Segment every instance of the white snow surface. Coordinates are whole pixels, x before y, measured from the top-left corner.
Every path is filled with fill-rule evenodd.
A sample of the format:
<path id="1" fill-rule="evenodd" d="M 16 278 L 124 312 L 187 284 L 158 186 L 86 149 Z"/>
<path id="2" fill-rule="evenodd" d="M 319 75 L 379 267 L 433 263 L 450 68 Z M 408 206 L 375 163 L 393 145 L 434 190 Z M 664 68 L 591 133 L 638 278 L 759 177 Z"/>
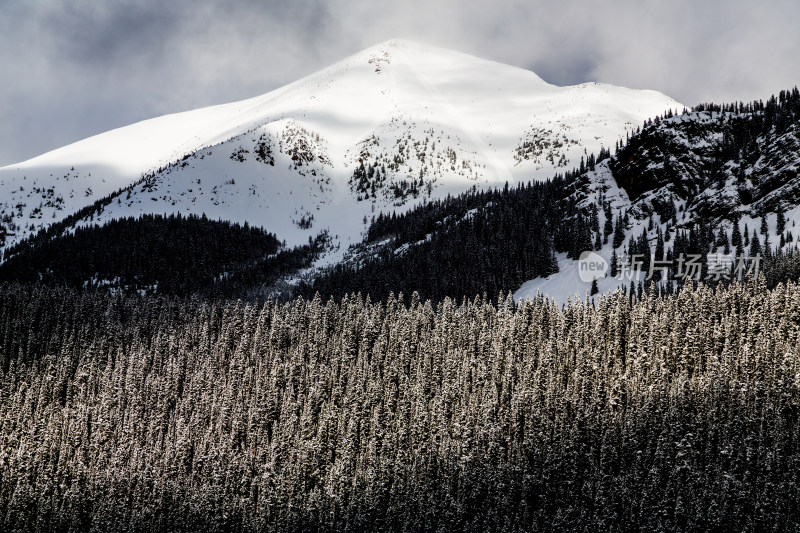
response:
<path id="1" fill-rule="evenodd" d="M 365 217 L 408 208 L 415 200 L 398 201 L 386 192 L 360 201 L 348 181 L 361 161 L 385 166 L 399 156 L 403 162 L 387 172 L 387 184 L 424 177 L 424 196 L 439 197 L 476 186 L 501 186 L 507 182 L 545 179 L 578 165 L 581 156 L 612 145 L 647 118 L 683 106 L 660 93 L 592 83 L 569 87 L 552 86 L 530 71 L 418 43 L 394 39 L 362 51 L 323 70 L 277 90 L 248 100 L 155 118 L 97 135 L 18 164 L 0 168 L 0 217 L 9 232 L 7 245 L 141 179 L 144 174 L 155 173 L 152 179 L 114 198 L 101 214 L 81 223 L 100 223 L 115 218 L 146 213 L 204 213 L 210 218 L 236 221 L 264 227 L 291 245 L 302 243 L 326 227 L 342 251 L 362 238 Z M 255 149 L 264 140 L 272 147 L 273 166 L 258 159 Z M 313 216 L 311 227 L 301 227 L 300 221 Z M 539 147 L 525 151 L 526 139 Z"/>

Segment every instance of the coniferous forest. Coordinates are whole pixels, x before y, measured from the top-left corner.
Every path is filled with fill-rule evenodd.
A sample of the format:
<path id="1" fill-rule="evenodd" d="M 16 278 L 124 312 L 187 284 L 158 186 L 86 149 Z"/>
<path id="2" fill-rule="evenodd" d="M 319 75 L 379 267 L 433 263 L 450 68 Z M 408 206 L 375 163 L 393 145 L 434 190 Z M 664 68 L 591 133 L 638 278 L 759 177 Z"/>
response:
<path id="1" fill-rule="evenodd" d="M 325 244 L 327 235 L 321 234 L 307 245 L 291 248 L 282 247 L 276 237 L 263 229 L 191 215 L 183 217 L 179 214 L 170 216 L 150 215 L 113 220 L 106 224 L 77 227 L 70 233 L 63 235 L 50 235 L 45 232 L 10 249 L 5 262 L 0 263 L 0 280 L 80 288 L 150 293 L 179 296 L 230 297 L 251 291 L 256 287 L 272 285 L 282 275 L 307 266 Z"/>
<path id="2" fill-rule="evenodd" d="M 324 230 L 302 247 L 289 248 L 265 229 L 199 217 L 147 215 L 98 225 L 85 223 L 112 201 L 110 196 L 4 250 L 0 274 L 0 531 L 19 532 L 512 531 L 799 531 L 800 519 L 800 258 L 786 213 L 797 204 L 795 159 L 800 121 L 800 93 L 795 88 L 763 103 L 704 106 L 650 121 L 629 140 L 546 182 L 470 191 L 365 220 L 366 235 L 340 262 L 307 276 L 305 271 L 333 245 Z M 689 279 L 662 281 L 563 305 L 541 298 L 515 303 L 509 293 L 529 279 L 558 272 L 557 253 L 571 259 L 607 244 L 618 254 L 674 258 L 682 254 L 763 254 L 762 277 L 698 286 Z M 604 192 L 591 196 L 596 165 L 630 194 L 630 210 L 614 209 Z M 739 220 L 743 213 L 761 217 L 761 231 Z"/>
<path id="3" fill-rule="evenodd" d="M 775 287 L 686 288 L 674 296 L 637 298 L 620 293 L 599 299 L 596 306 L 576 301 L 562 308 L 543 299 L 514 305 L 511 299 L 421 302 L 416 294 L 377 302 L 350 295 L 338 302 L 316 299 L 256 305 L 154 296 L 137 296 L 9 284 L 0 289 L 0 526 L 5 531 L 708 531 L 791 531 L 800 528 L 800 356 L 800 286 L 792 283 Z"/>
<path id="4" fill-rule="evenodd" d="M 558 272 L 555 252 L 564 250 L 582 228 L 588 233 L 588 221 L 576 216 L 574 206 L 564 194 L 565 184 L 563 176 L 544 182 L 523 184 L 496 190 L 474 190 L 443 200 L 425 203 L 402 215 L 379 216 L 372 223 L 362 248 L 375 253 L 355 253 L 356 261 L 336 264 L 310 283 L 302 285 L 298 292 L 309 299 L 317 293 L 338 298 L 349 293 L 359 292 L 377 299 L 384 299 L 389 292 L 419 293 L 422 298 L 438 301 L 446 297 L 457 298 L 485 293 L 493 296 L 516 288 L 529 279 Z"/>

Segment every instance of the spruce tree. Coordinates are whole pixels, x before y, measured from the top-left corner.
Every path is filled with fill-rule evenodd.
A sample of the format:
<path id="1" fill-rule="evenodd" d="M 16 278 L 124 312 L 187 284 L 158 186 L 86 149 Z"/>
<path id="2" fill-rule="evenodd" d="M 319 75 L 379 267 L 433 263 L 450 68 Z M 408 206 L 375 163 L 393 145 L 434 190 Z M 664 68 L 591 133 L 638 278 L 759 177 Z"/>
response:
<path id="1" fill-rule="evenodd" d="M 786 220 L 784 210 L 778 207 L 777 214 L 777 221 L 776 234 L 782 234 L 785 230 Z"/>
<path id="2" fill-rule="evenodd" d="M 624 217 L 618 216 L 615 224 L 613 242 L 612 244 L 615 249 L 622 245 L 624 241 L 625 235 L 625 229 L 623 219 Z"/>

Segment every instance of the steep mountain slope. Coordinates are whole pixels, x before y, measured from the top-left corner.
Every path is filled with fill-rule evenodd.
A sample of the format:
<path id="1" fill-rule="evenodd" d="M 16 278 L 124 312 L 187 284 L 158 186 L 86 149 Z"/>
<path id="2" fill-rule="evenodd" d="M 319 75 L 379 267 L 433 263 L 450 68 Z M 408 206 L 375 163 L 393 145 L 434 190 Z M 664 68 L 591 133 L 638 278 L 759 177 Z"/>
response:
<path id="1" fill-rule="evenodd" d="M 750 270 L 759 254 L 769 284 L 798 277 L 800 257 L 776 258 L 775 253 L 794 251 L 800 213 L 797 178 L 800 156 L 797 128 L 800 123 L 800 93 L 796 89 L 764 102 L 726 106 L 705 105 L 677 116 L 669 112 L 648 122 L 612 155 L 607 149 L 582 159 L 580 167 L 548 180 L 489 189 L 473 187 L 468 192 L 442 199 L 429 199 L 400 214 L 382 211 L 370 219 L 363 240 L 339 251 L 343 260 L 277 287 L 279 278 L 309 265 L 331 241 L 325 234 L 303 247 L 262 257 L 218 258 L 210 283 L 190 273 L 176 273 L 181 293 L 201 293 L 234 298 L 300 294 L 311 297 L 319 290 L 325 297 L 357 292 L 381 299 L 391 292 L 419 292 L 422 298 L 469 297 L 483 293 L 491 297 L 518 288 L 516 298 L 532 297 L 540 292 L 561 302 L 576 294 L 581 300 L 595 280 L 599 293 L 620 288 L 645 291 L 651 274 L 660 291 L 673 291 L 687 274 L 701 281 L 724 282 Z M 170 286 L 159 272 L 143 272 L 136 260 L 106 258 L 86 243 L 113 241 L 115 233 L 110 225 L 77 231 L 75 237 L 50 238 L 61 230 L 11 250 L 13 254 L 0 268 L 0 279 L 62 281 L 73 286 L 106 286 L 139 291 Z M 273 168 L 278 157 L 263 136 L 249 135 L 256 148 L 251 152 L 241 147 L 220 162 Z M 104 209 L 134 206 L 135 195 L 158 190 L 159 181 L 154 174 L 123 198 L 111 198 L 80 214 L 79 220 L 102 218 Z M 299 174 L 315 180 L 327 161 L 312 156 L 318 138 L 306 135 L 300 150 L 289 144 Z M 214 146 L 198 156 L 191 156 L 161 173 L 164 177 L 214 159 Z M 205 251 L 201 232 L 187 230 L 192 253 L 218 255 L 214 246 Z M 148 223 L 154 240 L 169 242 L 171 230 Z M 581 253 L 591 251 L 593 271 L 582 270 Z M 296 225 L 303 230 L 315 225 L 311 215 L 303 215 Z M 64 266 L 63 257 L 82 257 L 82 263 Z M 136 221 L 128 219 L 129 233 L 141 235 Z M 631 272 L 630 257 L 636 256 L 640 272 Z M 278 140 L 278 152 L 285 152 L 287 139 Z M 237 228 L 219 227 L 238 239 Z M 357 196 L 353 205 L 374 205 Z M 236 180 L 225 184 L 235 190 Z"/>
<path id="2" fill-rule="evenodd" d="M 702 107 L 693 113 L 669 118 L 654 124 L 632 140 L 612 163 L 612 170 L 619 185 L 625 188 L 635 203 L 653 207 L 653 200 L 657 198 L 662 202 L 685 202 L 689 215 L 716 218 L 729 218 L 734 213 L 761 215 L 794 205 L 798 200 L 798 155 L 800 151 L 800 125 L 791 118 L 800 108 L 795 110 L 794 98 L 800 101 L 800 97 L 795 90 L 795 96 L 782 92 L 780 97 L 786 114 L 776 114 L 780 105 L 774 97 L 765 104 L 754 109 L 753 103 L 740 111 L 739 105 L 724 109 Z"/>
<path id="3" fill-rule="evenodd" d="M 441 203 L 428 203 L 398 217 L 379 216 L 362 244 L 351 249 L 345 260 L 310 283 L 303 293 L 310 297 L 317 291 L 337 295 L 358 291 L 382 299 L 389 291 L 419 291 L 422 298 L 468 297 L 485 292 L 490 298 L 511 288 L 519 299 L 543 294 L 563 303 L 572 296 L 582 300 L 596 280 L 598 293 L 620 288 L 644 291 L 652 280 L 660 291 L 672 291 L 682 285 L 685 277 L 713 284 L 754 275 L 757 268 L 770 286 L 782 280 L 796 279 L 799 256 L 785 257 L 796 249 L 800 216 L 797 173 L 800 163 L 798 128 L 800 121 L 800 92 L 794 88 L 764 102 L 726 106 L 703 105 L 675 117 L 671 112 L 649 121 L 612 155 L 607 151 L 588 157 L 581 167 L 536 187 L 529 186 L 467 194 Z M 583 251 L 594 253 L 582 261 Z"/>
<path id="4" fill-rule="evenodd" d="M 646 118 L 681 105 L 662 94 L 597 84 L 562 87 L 551 86 L 529 71 L 407 41 L 390 41 L 364 51 L 283 88 L 249 100 L 152 119 L 93 137 L 25 162 L 0 169 L 0 222 L 6 247 L 104 197 L 104 205 L 78 224 L 94 223 L 143 214 L 194 214 L 262 226 L 291 245 L 302 243 L 328 228 L 334 243 L 359 242 L 367 218 L 380 211 L 406 208 L 415 200 L 464 191 L 471 186 L 542 179 L 576 165 L 585 153 L 609 146 Z"/>
<path id="5" fill-rule="evenodd" d="M 622 260 L 623 256 L 638 253 L 649 265 L 649 255 L 657 249 L 659 240 L 671 264 L 670 279 L 677 279 L 677 258 L 682 254 L 700 254 L 704 278 L 716 263 L 729 271 L 737 266 L 739 258 L 795 250 L 800 217 L 800 92 L 796 87 L 764 101 L 719 106 L 712 104 L 697 106 L 692 112 L 650 120 L 616 155 L 574 178 L 569 198 L 588 215 L 596 213 L 599 228 L 616 227 L 621 219 L 626 218 L 616 243 L 606 233 L 592 232 L 588 242 L 593 244 L 601 236 L 601 245 L 593 250 L 609 264 L 614 253 Z M 515 294 L 519 298 L 536 296 L 537 291 L 563 301 L 576 293 L 582 297 L 591 286 L 578 275 L 579 262 L 563 253 L 559 258 L 559 272 L 548 277 L 530 280 Z M 598 290 L 608 291 L 646 280 L 647 272 L 620 279 L 610 276 L 598 278 Z M 614 218 L 610 226 L 605 225 L 609 216 Z"/>

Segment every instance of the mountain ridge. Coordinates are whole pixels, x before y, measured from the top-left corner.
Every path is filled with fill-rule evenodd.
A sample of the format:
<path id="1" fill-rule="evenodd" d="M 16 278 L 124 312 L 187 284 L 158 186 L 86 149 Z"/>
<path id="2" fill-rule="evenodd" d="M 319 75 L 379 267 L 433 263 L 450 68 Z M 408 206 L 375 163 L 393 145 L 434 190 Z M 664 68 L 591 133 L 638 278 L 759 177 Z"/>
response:
<path id="1" fill-rule="evenodd" d="M 730 281 L 740 258 L 749 263 L 760 253 L 769 286 L 796 277 L 800 263 L 795 255 L 799 216 L 796 176 L 799 167 L 797 123 L 800 116 L 800 93 L 795 89 L 763 102 L 718 106 L 709 103 L 674 116 L 672 111 L 648 120 L 623 143 L 581 159 L 579 167 L 547 180 L 485 188 L 474 185 L 467 192 L 443 198 L 425 197 L 406 210 L 381 211 L 364 221 L 363 237 L 343 249 L 324 228 L 301 248 L 283 246 L 278 256 L 217 259 L 214 282 L 203 285 L 189 272 L 170 277 L 187 290 L 224 297 L 257 299 L 272 296 L 339 297 L 357 292 L 382 300 L 389 292 L 419 293 L 419 297 L 433 300 L 513 293 L 518 300 L 543 294 L 560 302 L 594 291 L 632 290 L 638 294 L 649 288 L 651 253 L 670 266 L 655 273 L 656 291 L 670 293 L 684 284 L 681 257 L 695 256 L 699 276 L 718 275 L 712 283 Z M 114 198 L 110 197 L 22 246 L 11 247 L 12 258 L 0 267 L 0 278 L 62 280 L 73 286 L 105 286 L 109 283 L 150 292 L 161 274 L 144 271 L 151 282 L 145 284 L 138 263 L 93 255 L 86 242 L 113 242 L 115 231 L 96 224 Z M 297 144 L 297 138 L 281 137 L 273 152 L 264 134 L 253 131 L 235 140 L 260 143 L 254 152 L 224 144 L 221 160 L 230 165 L 248 164 L 268 168 L 283 165 L 290 154 L 298 175 L 317 180 L 314 171 L 328 161 L 316 158 L 321 152 Z M 381 170 L 362 161 L 349 182 L 359 196 L 355 205 L 374 205 L 379 193 L 373 186 L 385 180 Z M 199 156 L 187 156 L 183 161 L 137 184 L 137 194 L 163 195 L 159 178 L 164 179 L 169 193 L 171 172 L 191 171 Z M 146 224 L 163 243 L 173 219 L 128 217 L 123 231 L 142 239 L 138 226 Z M 610 269 L 589 277 L 579 271 L 584 254 L 592 251 L 593 260 L 612 265 Z M 315 231 L 314 213 L 295 213 L 297 228 Z M 183 233 L 203 247 L 203 228 L 183 228 Z M 212 230 L 240 238 L 236 225 L 219 224 Z M 82 256 L 85 267 L 64 266 L 63 257 Z M 629 273 L 626 261 L 638 255 L 643 271 Z M 200 155 L 199 160 L 213 160 L 213 150 Z M 88 219 L 93 227 L 77 235 Z M 363 153 L 366 158 L 373 145 L 365 143 Z M 74 228 L 76 238 L 60 237 Z M 217 254 L 212 242 L 207 252 L 192 252 Z M 312 145 L 320 139 L 303 136 Z M 226 187 L 239 186 L 232 178 Z"/>
<path id="2" fill-rule="evenodd" d="M 492 186 L 545 178 L 576 164 L 587 153 L 612 144 L 649 116 L 682 105 L 658 93 L 591 84 L 563 88 L 548 84 L 531 71 L 408 41 L 392 40 L 367 49 L 288 85 L 250 99 L 152 119 L 100 134 L 15 165 L 0 168 L 0 213 L 10 245 L 109 195 L 113 200 L 93 218 L 78 224 L 156 213 L 206 214 L 210 217 L 260 225 L 291 245 L 302 244 L 325 228 L 343 246 L 359 241 L 367 219 L 381 211 L 407 209 L 415 200 L 459 193 L 474 185 Z"/>

